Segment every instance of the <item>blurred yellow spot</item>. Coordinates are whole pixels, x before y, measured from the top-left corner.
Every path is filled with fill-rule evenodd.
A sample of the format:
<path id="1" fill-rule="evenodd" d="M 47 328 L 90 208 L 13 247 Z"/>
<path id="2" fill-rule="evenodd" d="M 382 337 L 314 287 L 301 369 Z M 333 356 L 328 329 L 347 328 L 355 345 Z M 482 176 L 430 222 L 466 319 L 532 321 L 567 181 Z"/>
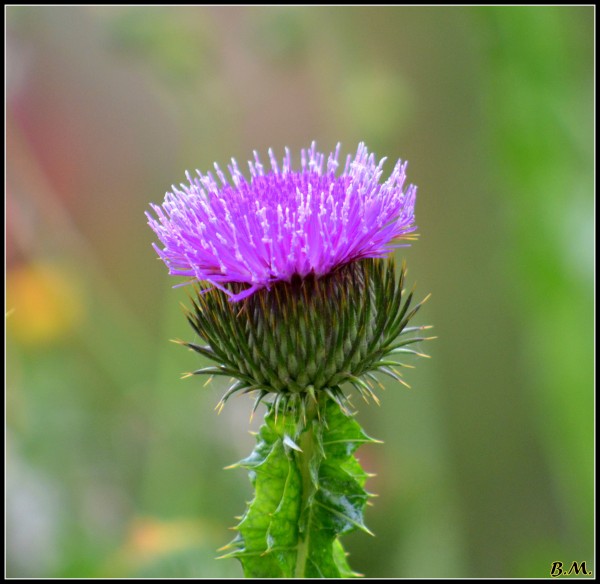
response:
<path id="1" fill-rule="evenodd" d="M 23 343 L 33 345 L 49 343 L 63 337 L 79 325 L 83 316 L 83 303 L 77 282 L 73 281 L 74 276 L 65 272 L 62 268 L 50 264 L 32 263 L 9 270 L 7 277 L 7 302 L 6 306 L 8 331 L 17 339 Z"/>
<path id="2" fill-rule="evenodd" d="M 202 531 L 197 523 L 187 520 L 176 520 L 164 521 L 153 518 L 136 518 L 131 524 L 125 547 L 126 556 L 135 562 L 142 562 L 181 549 L 196 545 L 204 539 Z"/>

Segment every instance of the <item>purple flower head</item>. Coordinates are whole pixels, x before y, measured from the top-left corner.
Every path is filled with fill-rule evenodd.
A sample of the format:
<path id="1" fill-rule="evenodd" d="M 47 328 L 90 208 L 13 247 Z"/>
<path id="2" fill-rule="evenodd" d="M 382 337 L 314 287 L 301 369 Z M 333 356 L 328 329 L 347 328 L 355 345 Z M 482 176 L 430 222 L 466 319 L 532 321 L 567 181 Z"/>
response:
<path id="1" fill-rule="evenodd" d="M 397 241 L 410 239 L 414 230 L 414 207 L 417 187 L 412 185 L 403 190 L 406 177 L 406 162 L 398 161 L 388 179 L 380 184 L 384 159 L 377 163 L 364 144 L 359 144 L 356 155 L 347 157 L 343 172 L 338 174 L 339 145 L 326 159 L 313 142 L 309 150 L 301 150 L 301 170 L 293 170 L 288 149 L 280 166 L 270 149 L 271 170 L 265 169 L 256 153 L 249 165 L 251 178 L 247 181 L 234 159 L 228 167 L 231 180 L 215 164 L 216 178 L 210 172 L 193 177 L 186 173 L 189 183 L 166 194 L 162 205 L 151 205 L 156 217 L 147 212 L 149 223 L 164 247 L 153 244 L 155 250 L 168 267 L 170 274 L 208 282 L 225 292 L 236 302 L 278 281 L 290 281 L 295 274 L 303 278 L 310 274 L 320 277 L 347 263 L 360 259 L 382 257 L 401 245 Z M 246 283 L 248 287 L 236 295 L 226 283 Z"/>

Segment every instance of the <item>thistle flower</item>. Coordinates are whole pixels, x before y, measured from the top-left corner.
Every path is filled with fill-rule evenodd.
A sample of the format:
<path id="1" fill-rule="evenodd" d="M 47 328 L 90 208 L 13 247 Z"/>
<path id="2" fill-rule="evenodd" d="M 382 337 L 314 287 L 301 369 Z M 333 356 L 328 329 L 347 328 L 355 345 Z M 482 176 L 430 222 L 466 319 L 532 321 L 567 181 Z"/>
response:
<path id="1" fill-rule="evenodd" d="M 310 149 L 301 151 L 301 171 L 293 170 L 289 149 L 280 166 L 270 150 L 271 171 L 265 171 L 257 153 L 249 164 L 251 180 L 247 181 L 233 158 L 229 168 L 231 183 L 215 163 L 215 169 L 220 185 L 211 173 L 186 176 L 190 183 L 167 193 L 162 206 L 152 205 L 156 218 L 147 212 L 149 223 L 165 247 L 153 246 L 168 267 L 170 274 L 210 283 L 237 301 L 279 281 L 291 282 L 294 277 L 325 276 L 344 264 L 361 259 L 384 257 L 415 231 L 414 221 L 415 185 L 403 190 L 406 177 L 406 163 L 398 161 L 388 179 L 380 185 L 384 158 L 378 163 L 363 143 L 359 144 L 355 157 L 348 156 L 342 173 L 337 175 L 339 147 L 325 159 L 313 143 Z M 247 284 L 234 293 L 226 283 Z"/>
<path id="2" fill-rule="evenodd" d="M 409 310 L 413 293 L 403 298 L 404 267 L 396 285 L 393 260 L 378 260 L 414 236 L 415 185 L 403 190 L 406 179 L 406 162 L 398 161 L 387 181 L 380 183 L 384 159 L 378 162 L 361 142 L 354 157 L 348 156 L 342 173 L 337 175 L 339 147 L 326 158 L 313 145 L 301 153 L 301 171 L 294 171 L 288 149 L 280 167 L 270 151 L 271 171 L 266 173 L 257 154 L 250 164 L 250 182 L 241 173 L 234 159 L 230 165 L 231 185 L 215 163 L 219 186 L 211 173 L 188 179 L 190 184 L 167 194 L 162 206 L 152 205 L 157 219 L 148 214 L 149 222 L 165 248 L 153 246 L 173 275 L 188 276 L 188 282 L 196 283 L 196 298 L 187 317 L 195 332 L 209 344 L 181 343 L 216 362 L 217 366 L 196 370 L 194 374 L 226 375 L 237 380 L 224 395 L 221 405 L 236 392 L 258 392 L 256 404 L 272 393 L 276 408 L 297 402 L 299 411 L 305 411 L 307 398 L 323 389 L 344 408 L 347 400 L 339 385 L 349 382 L 363 398 L 374 397 L 372 372 L 378 370 L 404 383 L 389 356 L 413 351 L 405 346 L 423 339 L 419 337 L 398 341 L 398 336 L 428 327 L 405 328 L 421 304 Z"/>
<path id="3" fill-rule="evenodd" d="M 267 410 L 253 453 L 237 465 L 248 469 L 256 492 L 224 557 L 239 557 L 248 578 L 348 577 L 355 575 L 349 567 L 339 537 L 357 528 L 368 532 L 362 519 L 369 495 L 364 487 L 368 474 L 362 470 L 353 453 L 362 444 L 372 441 L 349 414 L 343 386 L 352 386 L 364 400 L 377 400 L 372 383 L 379 382 L 373 373 L 381 372 L 404 384 L 395 356 L 406 354 L 422 355 L 409 346 L 425 339 L 418 332 L 430 327 L 407 327 L 423 302 L 411 307 L 414 292 L 404 293 L 405 265 L 396 280 L 394 261 L 385 256 L 414 237 L 415 186 L 404 187 L 407 165 L 398 160 L 386 182 L 381 182 L 384 159 L 378 162 L 362 143 L 338 175 L 339 147 L 326 159 L 314 146 L 301 152 L 301 170 L 293 170 L 289 150 L 280 166 L 270 151 L 271 170 L 266 172 L 257 155 L 250 165 L 250 180 L 241 173 L 234 159 L 229 167 L 230 183 L 215 164 L 217 180 L 210 173 L 187 176 L 189 183 L 167 194 L 162 206 L 152 205 L 154 215 L 146 214 L 163 247 L 153 246 L 173 276 L 183 276 L 195 289 L 187 319 L 206 345 L 177 341 L 217 363 L 192 373 L 225 376 L 235 379 L 219 406 L 234 394 L 256 392 L 255 409 L 268 395 Z"/>

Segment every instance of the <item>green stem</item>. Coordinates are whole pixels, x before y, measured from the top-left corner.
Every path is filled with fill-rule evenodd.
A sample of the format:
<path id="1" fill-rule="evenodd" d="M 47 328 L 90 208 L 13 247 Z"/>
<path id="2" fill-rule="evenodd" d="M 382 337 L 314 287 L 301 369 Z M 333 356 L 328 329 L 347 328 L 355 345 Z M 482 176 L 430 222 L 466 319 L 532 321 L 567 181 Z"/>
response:
<path id="1" fill-rule="evenodd" d="M 310 466 L 310 462 L 313 457 L 315 452 L 313 422 L 318 406 L 311 401 L 307 409 L 306 426 L 305 430 L 301 435 L 299 444 L 301 451 L 296 453 L 296 456 L 302 481 L 302 495 L 300 509 L 300 517 L 306 517 L 306 525 L 303 531 L 299 533 L 297 549 L 297 556 L 294 576 L 297 578 L 304 578 L 305 576 L 308 557 L 310 533 L 310 527 L 312 519 L 312 507 L 311 503 L 316 491 L 315 486 L 311 477 Z"/>

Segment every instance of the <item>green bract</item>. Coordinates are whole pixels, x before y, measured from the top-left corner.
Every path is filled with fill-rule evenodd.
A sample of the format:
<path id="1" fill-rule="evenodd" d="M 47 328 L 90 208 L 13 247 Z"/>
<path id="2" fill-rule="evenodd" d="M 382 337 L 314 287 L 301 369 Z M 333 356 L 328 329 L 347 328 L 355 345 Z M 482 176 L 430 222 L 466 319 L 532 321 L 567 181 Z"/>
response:
<path id="1" fill-rule="evenodd" d="M 227 294 L 215 288 L 207 289 L 198 288 L 188 319 L 194 329 L 208 344 L 204 347 L 193 343 L 181 343 L 214 361 L 218 365 L 198 370 L 193 374 L 223 375 L 237 379 L 222 398 L 222 405 L 236 392 L 258 392 L 255 408 L 266 396 L 272 396 L 274 410 L 291 407 L 305 419 L 309 400 L 314 401 L 320 392 L 326 393 L 343 408 L 347 408 L 347 397 L 341 386 L 346 383 L 354 387 L 363 398 L 378 401 L 373 391 L 374 372 L 380 371 L 404 383 L 395 367 L 402 364 L 390 359 L 395 355 L 405 353 L 419 354 L 408 346 L 426 338 L 405 336 L 429 327 L 406 327 L 423 302 L 411 308 L 413 292 L 405 296 L 403 289 L 405 274 L 404 266 L 396 283 L 393 260 L 365 259 L 347 264 L 321 278 L 311 277 L 273 284 L 270 290 L 264 289 L 237 303 L 230 302 Z M 230 283 L 233 292 L 239 293 L 239 286 Z"/>

